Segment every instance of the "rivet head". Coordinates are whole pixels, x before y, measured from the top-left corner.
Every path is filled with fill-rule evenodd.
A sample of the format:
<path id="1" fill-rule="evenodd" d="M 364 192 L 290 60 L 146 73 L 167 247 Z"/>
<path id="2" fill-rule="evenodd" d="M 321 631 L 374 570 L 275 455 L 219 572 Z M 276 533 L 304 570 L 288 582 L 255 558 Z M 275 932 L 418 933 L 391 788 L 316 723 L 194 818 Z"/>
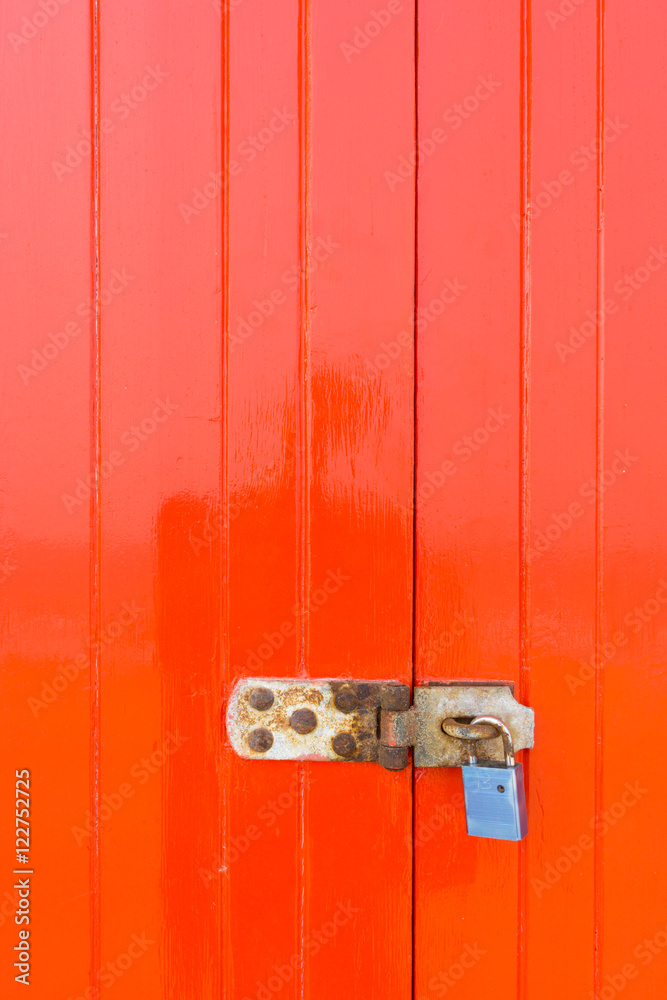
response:
<path id="1" fill-rule="evenodd" d="M 299 734 L 304 735 L 312 732 L 317 726 L 317 717 L 311 709 L 296 709 L 290 717 L 290 726 Z"/>
<path id="2" fill-rule="evenodd" d="M 263 687 L 260 687 L 253 689 L 249 700 L 252 707 L 259 711 L 265 711 L 272 707 L 274 700 L 274 696 L 271 690 Z"/>
<path id="3" fill-rule="evenodd" d="M 334 701 L 336 709 L 344 713 L 350 713 L 355 711 L 359 706 L 359 700 L 356 693 L 352 690 L 348 688 L 344 688 L 336 693 Z"/>
<path id="4" fill-rule="evenodd" d="M 350 733 L 340 733 L 332 739 L 332 746 L 335 753 L 339 756 L 345 758 L 349 758 L 355 753 L 357 746 L 355 739 Z"/>
<path id="5" fill-rule="evenodd" d="M 267 728 L 258 728 L 251 731 L 248 737 L 248 744 L 251 750 L 257 753 L 265 753 L 270 749 L 273 744 L 273 735 Z"/>

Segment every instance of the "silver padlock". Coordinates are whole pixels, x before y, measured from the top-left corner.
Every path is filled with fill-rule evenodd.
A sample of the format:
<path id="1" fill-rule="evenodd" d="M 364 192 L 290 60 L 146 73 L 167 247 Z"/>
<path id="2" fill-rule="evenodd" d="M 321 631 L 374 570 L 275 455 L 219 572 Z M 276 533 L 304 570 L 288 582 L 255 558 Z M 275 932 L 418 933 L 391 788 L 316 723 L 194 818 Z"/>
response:
<path id="1" fill-rule="evenodd" d="M 523 769 L 522 763 L 515 763 L 513 740 L 510 731 L 502 720 L 493 716 L 479 716 L 473 719 L 472 725 L 487 724 L 494 726 L 502 734 L 505 757 L 505 763 L 489 760 L 477 761 L 472 742 L 468 744 L 469 763 L 462 766 L 467 828 L 468 835 L 496 839 L 518 841 L 524 838 L 528 831 Z"/>

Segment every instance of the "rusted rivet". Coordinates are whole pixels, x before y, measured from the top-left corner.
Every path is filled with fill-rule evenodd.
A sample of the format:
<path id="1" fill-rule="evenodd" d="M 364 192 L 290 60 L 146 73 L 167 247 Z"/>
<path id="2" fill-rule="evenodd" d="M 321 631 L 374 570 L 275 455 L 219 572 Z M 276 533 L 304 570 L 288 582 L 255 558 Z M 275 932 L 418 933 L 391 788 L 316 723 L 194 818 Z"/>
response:
<path id="1" fill-rule="evenodd" d="M 258 728 L 251 731 L 248 737 L 248 744 L 251 750 L 258 753 L 265 753 L 270 749 L 274 741 L 272 733 L 267 728 Z"/>
<path id="2" fill-rule="evenodd" d="M 253 689 L 249 700 L 252 707 L 259 711 L 266 711 L 274 704 L 274 695 L 270 689 L 262 687 Z"/>
<path id="3" fill-rule="evenodd" d="M 299 734 L 304 735 L 313 731 L 317 726 L 317 718 L 314 712 L 309 709 L 298 709 L 291 714 L 290 721 L 290 726 Z"/>
<path id="4" fill-rule="evenodd" d="M 349 758 L 355 753 L 357 745 L 353 736 L 349 733 L 340 733 L 332 739 L 332 747 L 337 755 L 344 758 Z"/>
<path id="5" fill-rule="evenodd" d="M 359 706 L 359 700 L 355 692 L 348 688 L 344 688 L 336 693 L 334 701 L 336 709 L 344 713 L 350 713 L 356 710 Z"/>

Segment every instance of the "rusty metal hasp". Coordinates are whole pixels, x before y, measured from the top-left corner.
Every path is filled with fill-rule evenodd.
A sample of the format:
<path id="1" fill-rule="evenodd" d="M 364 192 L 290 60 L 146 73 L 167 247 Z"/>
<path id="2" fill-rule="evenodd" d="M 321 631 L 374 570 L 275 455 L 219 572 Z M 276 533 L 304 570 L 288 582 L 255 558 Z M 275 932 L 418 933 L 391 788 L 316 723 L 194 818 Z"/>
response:
<path id="1" fill-rule="evenodd" d="M 329 679 L 321 680 L 247 678 L 236 683 L 227 707 L 227 728 L 231 745 L 240 756 L 248 759 L 377 762 L 389 770 L 400 770 L 407 765 L 410 746 L 414 748 L 414 765 L 420 767 L 459 767 L 469 759 L 466 741 L 475 740 L 478 760 L 504 761 L 503 737 L 494 727 L 468 725 L 475 716 L 492 715 L 501 719 L 509 730 L 516 750 L 534 746 L 534 711 L 515 701 L 511 687 L 504 683 L 427 685 L 415 687 L 412 705 L 410 686 L 392 682 Z"/>

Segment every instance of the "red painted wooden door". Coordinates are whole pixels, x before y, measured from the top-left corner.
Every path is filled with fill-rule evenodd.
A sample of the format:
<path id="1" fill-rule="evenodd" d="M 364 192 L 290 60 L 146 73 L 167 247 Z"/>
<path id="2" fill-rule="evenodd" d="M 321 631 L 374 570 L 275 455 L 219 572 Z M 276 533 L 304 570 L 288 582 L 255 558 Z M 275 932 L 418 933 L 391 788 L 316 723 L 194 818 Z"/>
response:
<path id="1" fill-rule="evenodd" d="M 252 1000 L 357 997 L 424 1000 L 489 992 L 501 1000 L 660 996 L 667 951 L 667 880 L 662 854 L 661 711 L 665 703 L 665 363 L 665 16 L 648 0 L 437 3 L 432 0 L 203 0 L 190 4 L 96 0 L 91 4 L 7 0 L 2 11 L 2 388 L 4 441 L 0 586 L 2 641 L 0 964 L 3 996 L 18 997 L 28 981 L 35 1000 Z M 232 752 L 222 723 L 231 684 L 243 676 L 389 678 L 401 681 L 506 680 L 537 713 L 536 747 L 527 754 L 530 832 L 521 845 L 467 838 L 458 770 L 383 771 L 379 766 L 243 761 Z"/>

